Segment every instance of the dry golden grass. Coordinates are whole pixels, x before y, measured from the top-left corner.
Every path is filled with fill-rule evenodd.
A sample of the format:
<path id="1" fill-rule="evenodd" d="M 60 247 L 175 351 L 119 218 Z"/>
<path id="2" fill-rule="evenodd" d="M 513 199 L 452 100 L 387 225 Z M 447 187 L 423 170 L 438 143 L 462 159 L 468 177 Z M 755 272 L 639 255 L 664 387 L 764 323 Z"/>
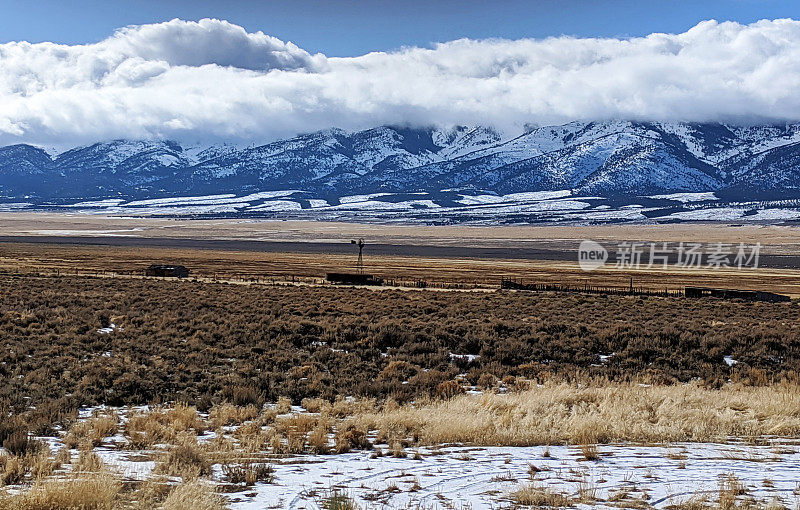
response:
<path id="1" fill-rule="evenodd" d="M 291 414 L 293 415 L 279 417 L 275 423 L 275 437 L 281 437 L 280 445 L 277 440 L 272 439 L 279 448 L 275 453 L 300 453 L 304 452 L 309 434 L 313 430 L 321 423 L 321 418 L 317 416 L 308 414 Z M 323 439 L 319 430 L 314 437 L 315 447 L 321 447 Z M 327 444 L 327 437 L 325 437 L 325 444 Z M 285 444 L 283 440 L 285 437 Z"/>
<path id="2" fill-rule="evenodd" d="M 330 454 L 329 437 L 330 429 L 328 425 L 320 421 L 311 431 L 308 436 L 307 440 L 312 452 L 316 454 Z"/>
<path id="3" fill-rule="evenodd" d="M 160 407 L 141 412 L 132 412 L 125 423 L 123 433 L 128 441 L 128 447 L 135 450 L 148 448 L 156 444 L 174 442 L 179 434 L 191 432 L 195 435 L 203 433 L 205 429 L 205 422 L 198 416 L 197 408 L 180 403 L 170 408 Z"/>
<path id="4" fill-rule="evenodd" d="M 211 463 L 206 453 L 195 443 L 184 439 L 181 443 L 171 448 L 156 465 L 155 472 L 164 475 L 180 477 L 185 481 L 194 479 L 200 476 L 207 476 L 211 474 Z"/>
<path id="5" fill-rule="evenodd" d="M 220 495 L 216 494 L 211 486 L 198 480 L 193 480 L 182 484 L 169 494 L 161 507 L 162 510 L 224 510 L 227 506 L 224 499 Z"/>
<path id="6" fill-rule="evenodd" d="M 584 460 L 591 461 L 596 461 L 600 460 L 600 456 L 599 452 L 597 448 L 594 444 L 586 444 L 581 446 L 581 450 Z"/>
<path id="7" fill-rule="evenodd" d="M 246 461 L 240 464 L 226 463 L 221 466 L 224 479 L 228 482 L 234 484 L 243 484 L 247 486 L 251 486 L 258 482 L 262 482 L 271 483 L 274 478 L 273 474 L 275 469 L 269 464 Z"/>
<path id="8" fill-rule="evenodd" d="M 224 426 L 235 425 L 239 425 L 247 421 L 255 419 L 259 417 L 259 410 L 253 405 L 241 406 L 237 406 L 227 403 L 225 403 L 214 407 L 210 410 L 209 419 L 213 428 L 218 428 Z"/>
<path id="9" fill-rule="evenodd" d="M 543 507 L 560 508 L 570 506 L 574 501 L 566 495 L 550 489 L 531 484 L 522 487 L 510 493 L 509 497 L 515 506 Z"/>
<path id="10" fill-rule="evenodd" d="M 359 510 L 360 506 L 347 494 L 337 489 L 333 489 L 324 495 L 319 502 L 320 505 L 323 510 Z"/>
<path id="11" fill-rule="evenodd" d="M 150 510 L 160 508 L 164 501 L 175 488 L 175 486 L 165 483 L 163 479 L 155 478 L 150 478 L 137 485 L 134 490 L 129 493 L 127 499 L 129 510 Z"/>
<path id="12" fill-rule="evenodd" d="M 684 500 L 678 501 L 667 506 L 667 510 L 709 510 L 713 507 L 709 501 L 707 496 L 703 495 L 699 496 L 694 496 Z"/>
<path id="13" fill-rule="evenodd" d="M 264 429 L 259 420 L 255 420 L 242 425 L 236 428 L 231 435 L 238 440 L 239 449 L 248 452 L 255 452 L 266 449 L 274 432 L 273 428 Z"/>
<path id="14" fill-rule="evenodd" d="M 665 507 L 669 510 L 786 510 L 785 506 L 777 499 L 769 501 L 760 501 L 748 496 L 746 488 L 732 472 L 721 477 L 719 483 L 718 498 L 716 502 L 712 502 L 707 494 L 698 494 Z"/>
<path id="15" fill-rule="evenodd" d="M 88 444 L 83 446 L 79 453 L 77 460 L 73 466 L 76 472 L 99 472 L 103 470 L 104 466 L 102 461 L 97 454 L 95 454 Z"/>
<path id="16" fill-rule="evenodd" d="M 717 390 L 691 385 L 665 386 L 645 386 L 623 383 L 605 383 L 579 387 L 563 383 L 550 383 L 517 393 L 504 394 L 462 395 L 449 400 L 431 401 L 357 415 L 355 419 L 364 428 L 379 430 L 379 435 L 385 438 L 415 436 L 424 444 L 460 442 L 482 445 L 524 446 L 567 443 L 590 444 L 626 441 L 642 442 L 723 441 L 730 437 L 755 437 L 765 435 L 800 437 L 800 387 L 788 384 L 760 387 L 730 385 Z"/>
<path id="17" fill-rule="evenodd" d="M 196 408 L 183 403 L 178 403 L 173 407 L 166 409 L 163 413 L 170 427 L 176 432 L 183 432 L 191 430 L 200 435 L 205 429 L 204 422 L 199 416 Z"/>
<path id="18" fill-rule="evenodd" d="M 367 430 L 358 428 L 358 425 L 354 423 L 352 419 L 347 419 L 340 423 L 337 427 L 334 439 L 334 449 L 336 453 L 346 453 L 354 449 L 359 450 L 366 450 L 371 448 L 372 446 L 367 436 Z"/>
<path id="19" fill-rule="evenodd" d="M 99 415 L 92 418 L 74 423 L 63 440 L 65 445 L 70 448 L 75 448 L 80 444 L 87 441 L 93 446 L 99 446 L 106 438 L 116 434 L 119 420 L 116 413 L 109 414 Z"/>
<path id="20" fill-rule="evenodd" d="M 274 411 L 279 414 L 285 414 L 291 412 L 292 402 L 289 398 L 285 397 L 280 397 L 277 402 L 275 406 Z"/>
<path id="21" fill-rule="evenodd" d="M 590 505 L 598 501 L 598 497 L 597 495 L 598 489 L 592 482 L 588 481 L 582 481 L 577 484 L 578 494 L 577 500 L 581 503 Z"/>
<path id="22" fill-rule="evenodd" d="M 733 473 L 731 473 L 721 478 L 720 482 L 718 503 L 721 510 L 731 510 L 737 507 L 737 497 L 746 493 L 745 487 Z"/>
<path id="23" fill-rule="evenodd" d="M 3 468 L 0 472 L 0 485 L 12 485 L 20 483 L 23 481 L 30 470 L 30 466 L 25 461 L 24 457 L 14 455 L 0 456 L 0 468 Z"/>
<path id="24" fill-rule="evenodd" d="M 53 458 L 50 449 L 47 445 L 43 445 L 36 450 L 23 455 L 15 455 L 6 453 L 0 456 L 0 486 L 7 485 L 13 485 L 23 483 L 29 478 L 32 480 L 39 480 L 52 474 L 55 470 L 59 469 L 63 461 L 63 456 L 61 452 Z"/>
<path id="25" fill-rule="evenodd" d="M 99 473 L 97 474 L 78 474 L 65 479 L 50 478 L 45 480 L 37 481 L 29 490 L 16 494 L 0 494 L 0 508 L 5 508 L 19 510 L 110 510 L 115 507 L 115 503 L 119 497 L 122 486 L 119 480 L 109 474 Z"/>
<path id="26" fill-rule="evenodd" d="M 66 451 L 63 447 L 53 458 L 49 447 L 44 447 L 38 452 L 30 457 L 30 470 L 32 478 L 36 480 L 42 479 L 50 476 L 53 472 L 61 467 L 63 456 L 62 451 Z"/>

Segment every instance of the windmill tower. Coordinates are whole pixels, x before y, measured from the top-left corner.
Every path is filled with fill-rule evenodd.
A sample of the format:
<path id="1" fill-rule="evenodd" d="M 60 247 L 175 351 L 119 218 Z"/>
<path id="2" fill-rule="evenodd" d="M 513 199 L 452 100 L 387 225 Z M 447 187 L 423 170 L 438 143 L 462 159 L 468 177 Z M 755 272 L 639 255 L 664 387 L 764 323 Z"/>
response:
<path id="1" fill-rule="evenodd" d="M 363 274 L 363 248 L 365 245 L 363 239 L 359 238 L 359 241 L 351 240 L 351 244 L 357 245 L 359 250 L 358 257 L 357 266 L 357 270 L 358 274 Z"/>

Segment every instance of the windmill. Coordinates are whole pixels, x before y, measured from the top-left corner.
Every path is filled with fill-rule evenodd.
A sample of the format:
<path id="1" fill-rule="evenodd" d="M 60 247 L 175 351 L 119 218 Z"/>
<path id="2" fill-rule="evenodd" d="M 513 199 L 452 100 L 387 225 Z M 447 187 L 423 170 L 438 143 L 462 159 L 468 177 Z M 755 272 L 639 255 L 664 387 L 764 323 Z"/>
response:
<path id="1" fill-rule="evenodd" d="M 359 241 L 351 240 L 351 244 L 358 246 L 359 251 L 357 265 L 357 270 L 358 274 L 363 274 L 363 248 L 365 245 L 363 239 L 359 238 Z"/>

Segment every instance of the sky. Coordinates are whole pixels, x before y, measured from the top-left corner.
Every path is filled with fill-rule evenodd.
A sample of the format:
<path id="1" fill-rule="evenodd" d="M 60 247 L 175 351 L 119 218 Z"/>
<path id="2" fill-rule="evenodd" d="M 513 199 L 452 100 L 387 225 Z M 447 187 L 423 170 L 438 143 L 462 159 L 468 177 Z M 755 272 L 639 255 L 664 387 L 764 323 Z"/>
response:
<path id="1" fill-rule="evenodd" d="M 385 124 L 419 126 L 490 125 L 511 133 L 526 126 L 556 124 L 579 120 L 623 120 L 757 123 L 800 121 L 800 23 L 800 2 L 760 0 L 632 2 L 627 0 L 496 2 L 307 1 L 278 2 L 183 0 L 28 2 L 0 0 L 0 146 L 15 143 L 68 146 L 116 138 L 167 138 L 182 141 L 256 143 L 332 127 L 354 130 Z"/>
<path id="2" fill-rule="evenodd" d="M 39 0 L 31 2 L 0 0 L 0 42 L 21 41 L 77 44 L 101 41 L 118 28 L 134 24 L 158 23 L 176 18 L 191 20 L 206 18 L 224 19 L 251 31 L 261 31 L 297 45 L 313 53 L 321 52 L 329 56 L 356 56 L 373 51 L 386 51 L 408 46 L 429 47 L 432 43 L 464 38 L 482 39 L 495 37 L 513 39 L 569 35 L 581 37 L 620 37 L 641 36 L 656 32 L 681 33 L 705 19 L 750 23 L 762 19 L 789 18 L 800 19 L 800 2 L 793 0 L 523 0 L 490 1 L 484 0 L 291 0 L 286 1 L 242 0 L 70 0 Z"/>

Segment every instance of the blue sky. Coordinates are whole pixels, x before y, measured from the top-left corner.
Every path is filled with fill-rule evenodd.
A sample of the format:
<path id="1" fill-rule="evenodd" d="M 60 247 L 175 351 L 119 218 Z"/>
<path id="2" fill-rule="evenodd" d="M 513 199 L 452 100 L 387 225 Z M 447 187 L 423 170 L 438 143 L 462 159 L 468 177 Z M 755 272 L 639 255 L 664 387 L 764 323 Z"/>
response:
<path id="1" fill-rule="evenodd" d="M 313 53 L 322 52 L 330 56 L 356 56 L 370 51 L 395 49 L 405 45 L 428 47 L 431 43 L 467 37 L 538 38 L 561 35 L 619 37 L 641 36 L 654 32 L 681 33 L 704 19 L 728 20 L 749 23 L 760 19 L 789 18 L 800 19 L 800 3 L 796 0 L 655 0 L 544 0 L 522 1 L 429 0 L 425 1 L 348 0 L 338 1 L 299 0 L 279 1 L 231 0 L 139 0 L 122 1 L 100 0 L 40 0 L 28 2 L 17 0 L 0 0 L 0 42 L 27 40 L 31 42 L 51 41 L 60 43 L 75 44 L 100 41 L 121 26 L 159 22 L 177 18 L 195 20 L 206 17 L 225 19 L 252 32 L 258 30 L 292 42 Z"/>

